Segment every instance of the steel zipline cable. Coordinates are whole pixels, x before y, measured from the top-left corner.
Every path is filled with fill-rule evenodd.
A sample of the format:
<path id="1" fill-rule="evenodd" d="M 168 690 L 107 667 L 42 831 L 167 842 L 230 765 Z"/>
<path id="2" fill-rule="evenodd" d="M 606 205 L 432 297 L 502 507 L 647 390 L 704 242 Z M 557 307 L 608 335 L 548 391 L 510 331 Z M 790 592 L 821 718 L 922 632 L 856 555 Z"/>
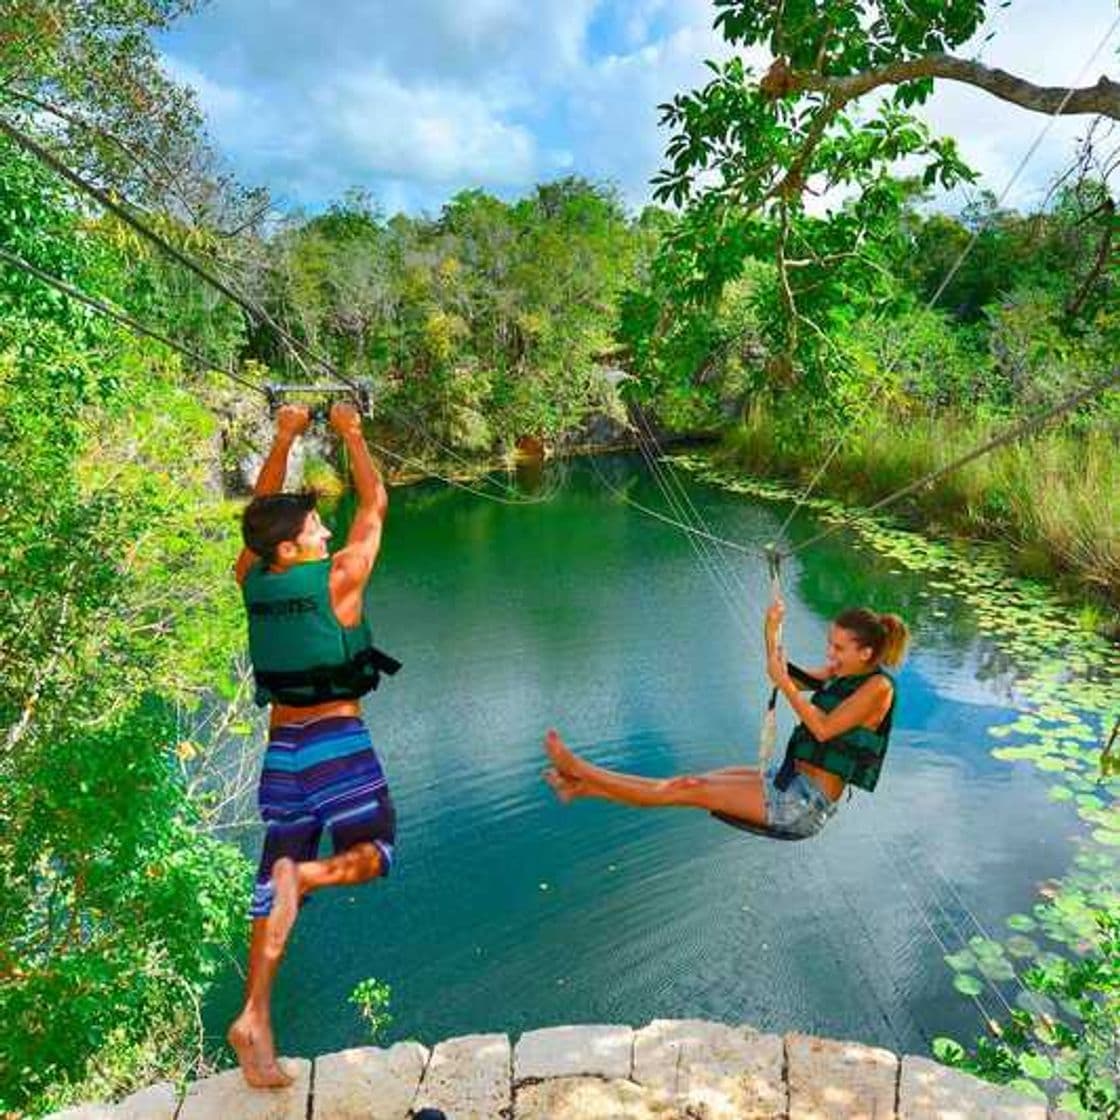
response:
<path id="1" fill-rule="evenodd" d="M 792 547 L 781 551 L 782 558 L 787 558 L 815 544 L 864 516 L 884 510 L 902 498 L 1000 447 L 1013 442 L 1023 436 L 1041 428 L 1055 418 L 1068 412 L 1120 383 L 1120 365 L 1084 388 L 1068 396 L 1038 416 L 1026 419 L 942 466 L 929 471 L 917 479 L 896 490 L 853 515 L 845 518 Z"/>
<path id="2" fill-rule="evenodd" d="M 230 369 L 220 365 L 194 348 L 174 340 L 130 315 L 113 307 L 109 304 L 84 292 L 73 285 L 41 269 L 22 258 L 0 247 L 0 259 L 11 267 L 24 272 L 59 291 L 71 299 L 88 307 L 102 315 L 115 321 L 137 334 L 155 341 L 190 359 L 200 367 L 222 374 L 252 391 L 266 397 L 269 393 L 263 384 L 253 382 Z"/>

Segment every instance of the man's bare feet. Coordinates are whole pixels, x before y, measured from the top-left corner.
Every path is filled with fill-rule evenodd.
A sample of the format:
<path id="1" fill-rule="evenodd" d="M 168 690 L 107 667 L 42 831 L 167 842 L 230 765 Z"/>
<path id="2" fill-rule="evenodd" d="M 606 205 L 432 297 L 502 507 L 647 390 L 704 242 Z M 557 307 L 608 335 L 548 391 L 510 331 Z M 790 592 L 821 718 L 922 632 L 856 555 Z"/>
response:
<path id="1" fill-rule="evenodd" d="M 297 865 L 291 858 L 283 857 L 276 861 L 272 868 L 271 879 L 274 892 L 273 905 L 268 919 L 267 932 L 269 950 L 278 955 L 283 951 L 298 913 L 300 895 Z"/>
<path id="2" fill-rule="evenodd" d="M 584 783 L 559 773 L 555 768 L 550 768 L 543 772 L 544 779 L 550 786 L 560 801 L 565 804 L 574 799 L 585 795 Z"/>
<path id="3" fill-rule="evenodd" d="M 235 1020 L 227 1034 L 227 1040 L 236 1053 L 239 1065 L 247 1083 L 253 1088 L 284 1088 L 291 1084 L 293 1079 L 279 1066 L 274 1053 L 271 1035 L 267 1023 L 263 1023 L 246 1011 Z"/>
<path id="4" fill-rule="evenodd" d="M 582 777 L 581 770 L 583 763 L 567 746 L 553 728 L 548 730 L 545 740 L 545 749 L 556 771 L 563 777 L 578 781 Z"/>

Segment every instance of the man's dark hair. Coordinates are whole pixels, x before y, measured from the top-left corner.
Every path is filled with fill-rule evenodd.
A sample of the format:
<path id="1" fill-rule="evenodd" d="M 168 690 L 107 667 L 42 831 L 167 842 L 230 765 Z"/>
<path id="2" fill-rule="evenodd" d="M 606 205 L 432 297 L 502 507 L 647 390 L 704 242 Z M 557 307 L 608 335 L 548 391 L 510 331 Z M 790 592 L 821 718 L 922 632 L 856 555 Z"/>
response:
<path id="1" fill-rule="evenodd" d="M 316 507 L 318 496 L 314 490 L 295 493 L 280 493 L 255 497 L 247 504 L 242 517 L 242 535 L 245 546 L 258 555 L 266 565 L 273 565 L 277 558 L 277 549 L 282 542 L 295 540 L 301 531 L 307 516 Z"/>

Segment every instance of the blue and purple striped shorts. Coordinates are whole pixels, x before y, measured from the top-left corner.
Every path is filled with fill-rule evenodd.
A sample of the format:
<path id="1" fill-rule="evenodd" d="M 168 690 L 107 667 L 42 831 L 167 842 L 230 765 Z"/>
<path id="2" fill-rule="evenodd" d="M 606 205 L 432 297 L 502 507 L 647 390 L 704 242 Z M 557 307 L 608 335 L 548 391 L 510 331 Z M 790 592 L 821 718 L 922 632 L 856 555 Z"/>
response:
<path id="1" fill-rule="evenodd" d="M 364 723 L 358 717 L 328 717 L 304 724 L 287 724 L 273 727 L 264 758 L 257 800 L 267 829 L 249 911 L 251 918 L 265 917 L 271 912 L 273 900 L 272 867 L 276 860 L 286 856 L 298 862 L 316 859 L 324 827 L 330 830 L 333 852 L 340 853 L 360 843 L 374 843 L 381 855 L 381 875 L 388 875 L 394 858 L 395 811 L 381 766 Z"/>

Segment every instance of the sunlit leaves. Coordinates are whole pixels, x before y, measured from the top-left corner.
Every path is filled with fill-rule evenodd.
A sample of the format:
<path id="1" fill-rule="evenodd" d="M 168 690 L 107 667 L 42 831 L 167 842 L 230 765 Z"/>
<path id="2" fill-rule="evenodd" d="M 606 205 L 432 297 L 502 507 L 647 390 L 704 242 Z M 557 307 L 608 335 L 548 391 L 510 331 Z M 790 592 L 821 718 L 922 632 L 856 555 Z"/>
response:
<path id="1" fill-rule="evenodd" d="M 192 1025 L 183 1009 L 196 998 L 237 930 L 246 867 L 238 852 L 207 837 L 183 776 L 188 759 L 173 702 L 189 707 L 225 672 L 242 638 L 236 596 L 229 576 L 233 523 L 212 492 L 214 419 L 167 357 L 63 302 L 44 298 L 39 283 L 0 267 L 0 618 L 0 737 L 0 860 L 5 872 L 0 901 L 0 1018 L 10 1030 L 0 1076 L 0 1111 L 54 1103 L 65 1082 L 76 1092 L 95 1064 L 101 1072 L 97 1093 L 108 1095 L 149 1072 L 153 1053 L 168 1071 L 181 1067 Z M 0 146 L 0 239 L 34 262 L 116 298 L 127 289 L 128 267 L 94 227 L 80 225 L 47 175 Z"/>

